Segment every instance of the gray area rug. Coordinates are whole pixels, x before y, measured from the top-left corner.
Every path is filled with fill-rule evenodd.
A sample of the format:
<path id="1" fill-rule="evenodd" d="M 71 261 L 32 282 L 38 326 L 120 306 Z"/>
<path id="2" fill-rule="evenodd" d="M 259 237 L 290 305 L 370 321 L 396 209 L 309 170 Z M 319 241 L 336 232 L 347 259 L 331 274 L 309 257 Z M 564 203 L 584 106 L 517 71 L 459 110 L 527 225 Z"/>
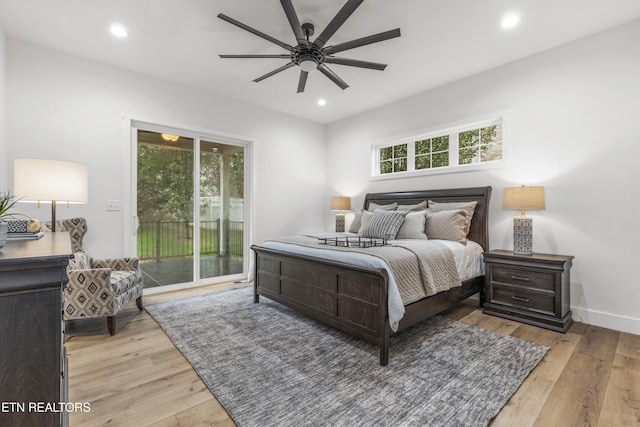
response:
<path id="1" fill-rule="evenodd" d="M 239 426 L 486 426 L 507 402 L 535 366 L 542 360 L 549 348 L 440 317 L 436 317 L 406 330 L 391 339 L 389 366 L 379 366 L 378 348 L 316 322 L 264 297 L 259 304 L 252 303 L 252 288 L 243 288 L 152 305 L 145 307 L 193 366 L 208 387 Z"/>

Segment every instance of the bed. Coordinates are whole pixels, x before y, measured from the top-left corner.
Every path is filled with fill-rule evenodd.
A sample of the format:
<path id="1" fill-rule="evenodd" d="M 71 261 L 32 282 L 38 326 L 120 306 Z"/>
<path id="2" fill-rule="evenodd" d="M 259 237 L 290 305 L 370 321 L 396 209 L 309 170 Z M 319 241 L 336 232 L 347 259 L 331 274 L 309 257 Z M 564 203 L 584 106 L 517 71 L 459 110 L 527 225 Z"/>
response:
<path id="1" fill-rule="evenodd" d="M 260 295 L 279 302 L 299 312 L 378 346 L 380 365 L 387 366 L 389 359 L 389 339 L 391 335 L 443 311 L 474 294 L 480 293 L 480 307 L 484 301 L 484 275 L 478 276 L 462 281 L 462 285 L 418 300 L 404 306 L 404 314 L 393 332 L 389 322 L 389 275 L 386 269 L 369 267 L 313 256 L 288 252 L 262 245 L 252 245 L 255 254 L 254 271 L 254 302 L 259 303 Z M 402 192 L 370 193 L 365 196 L 364 207 L 365 211 L 373 203 L 380 205 L 395 203 L 404 205 L 417 204 L 426 199 L 441 203 L 464 202 L 477 202 L 469 228 L 467 238 L 481 246 L 484 250 L 488 250 L 488 215 L 491 187 L 466 188 Z"/>

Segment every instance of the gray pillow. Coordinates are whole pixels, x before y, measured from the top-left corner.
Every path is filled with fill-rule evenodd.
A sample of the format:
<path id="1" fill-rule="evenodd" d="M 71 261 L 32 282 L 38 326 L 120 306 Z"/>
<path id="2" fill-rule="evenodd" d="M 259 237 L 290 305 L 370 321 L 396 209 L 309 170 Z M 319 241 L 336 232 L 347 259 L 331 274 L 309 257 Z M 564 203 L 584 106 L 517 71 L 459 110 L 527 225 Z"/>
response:
<path id="1" fill-rule="evenodd" d="M 367 207 L 368 212 L 373 212 L 377 209 L 384 210 L 396 210 L 398 205 L 395 203 L 385 205 L 381 205 L 371 202 L 370 201 L 368 209 Z"/>
<path id="2" fill-rule="evenodd" d="M 396 239 L 429 239 L 425 233 L 425 226 L 426 216 L 428 212 L 426 209 L 418 212 L 410 212 L 406 215 L 405 219 L 396 236 Z"/>
<path id="3" fill-rule="evenodd" d="M 391 240 L 395 239 L 397 234 L 405 219 L 407 212 L 403 211 L 393 211 L 376 209 L 366 221 L 364 221 L 359 233 L 362 237 L 381 238 Z"/>
<path id="4" fill-rule="evenodd" d="M 440 202 L 436 202 L 429 200 L 428 204 L 430 212 L 438 212 L 456 210 L 460 209 L 465 211 L 468 215 L 466 224 L 465 225 L 465 238 L 469 231 L 471 222 L 477 202 L 478 201 L 464 202 L 448 202 L 444 203 Z"/>
<path id="5" fill-rule="evenodd" d="M 426 216 L 426 233 L 429 239 L 438 239 L 455 241 L 462 243 L 466 243 L 466 238 L 467 234 L 465 230 L 468 214 L 465 210 L 460 209 L 454 210 L 428 213 Z"/>
<path id="6" fill-rule="evenodd" d="M 427 201 L 426 200 L 414 205 L 397 205 L 397 209 L 395 210 L 400 210 L 410 212 L 414 212 L 421 211 L 427 209 Z"/>
<path id="7" fill-rule="evenodd" d="M 358 233 L 362 225 L 363 211 L 361 210 L 356 212 L 353 220 L 351 223 L 348 231 L 354 233 Z M 386 205 L 379 205 L 375 203 L 371 202 L 367 211 L 372 213 L 375 209 L 388 210 L 396 210 L 397 206 L 397 203 L 390 204 Z"/>

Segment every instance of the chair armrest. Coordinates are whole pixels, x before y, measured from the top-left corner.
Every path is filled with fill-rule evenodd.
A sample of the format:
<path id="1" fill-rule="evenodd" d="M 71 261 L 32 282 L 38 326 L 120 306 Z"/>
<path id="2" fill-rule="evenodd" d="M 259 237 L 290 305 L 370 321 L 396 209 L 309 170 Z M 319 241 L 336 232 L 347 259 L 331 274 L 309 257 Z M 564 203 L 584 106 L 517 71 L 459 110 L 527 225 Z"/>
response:
<path id="1" fill-rule="evenodd" d="M 111 259 L 93 260 L 92 263 L 92 268 L 109 268 L 113 270 L 126 271 L 135 271 L 139 270 L 139 259 L 135 257 L 130 258 Z"/>
<path id="2" fill-rule="evenodd" d="M 107 268 L 96 268 L 94 269 L 85 269 L 69 270 L 68 273 L 69 281 L 66 289 L 69 294 L 73 295 L 81 289 L 87 289 L 93 285 L 97 289 L 90 291 L 94 295 L 101 295 L 106 292 L 106 294 L 110 299 L 113 295 L 113 291 L 110 283 L 111 269 Z"/>

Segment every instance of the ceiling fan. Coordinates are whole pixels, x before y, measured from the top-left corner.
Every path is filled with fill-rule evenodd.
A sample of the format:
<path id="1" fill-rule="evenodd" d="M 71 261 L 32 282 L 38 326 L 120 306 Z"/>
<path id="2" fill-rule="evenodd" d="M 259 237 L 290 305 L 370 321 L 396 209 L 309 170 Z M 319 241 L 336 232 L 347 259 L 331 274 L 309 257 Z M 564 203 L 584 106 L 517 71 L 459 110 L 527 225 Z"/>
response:
<path id="1" fill-rule="evenodd" d="M 295 36 L 297 44 L 293 46 L 283 42 L 223 14 L 217 14 L 219 18 L 273 43 L 290 52 L 285 54 L 231 55 L 218 55 L 222 58 L 278 58 L 291 60 L 287 64 L 257 78 L 252 82 L 259 82 L 278 73 L 294 66 L 300 66 L 300 74 L 297 92 L 300 93 L 304 91 L 309 72 L 317 69 L 342 89 L 346 89 L 349 85 L 328 68 L 326 64 L 336 64 L 382 71 L 386 68 L 386 64 L 377 63 L 333 56 L 336 53 L 401 36 L 399 28 L 345 42 L 330 46 L 325 46 L 328 41 L 361 4 L 365 0 L 349 0 L 314 41 L 310 41 L 310 37 L 314 34 L 314 26 L 310 23 L 300 23 L 291 0 L 280 0 L 285 13 Z"/>

